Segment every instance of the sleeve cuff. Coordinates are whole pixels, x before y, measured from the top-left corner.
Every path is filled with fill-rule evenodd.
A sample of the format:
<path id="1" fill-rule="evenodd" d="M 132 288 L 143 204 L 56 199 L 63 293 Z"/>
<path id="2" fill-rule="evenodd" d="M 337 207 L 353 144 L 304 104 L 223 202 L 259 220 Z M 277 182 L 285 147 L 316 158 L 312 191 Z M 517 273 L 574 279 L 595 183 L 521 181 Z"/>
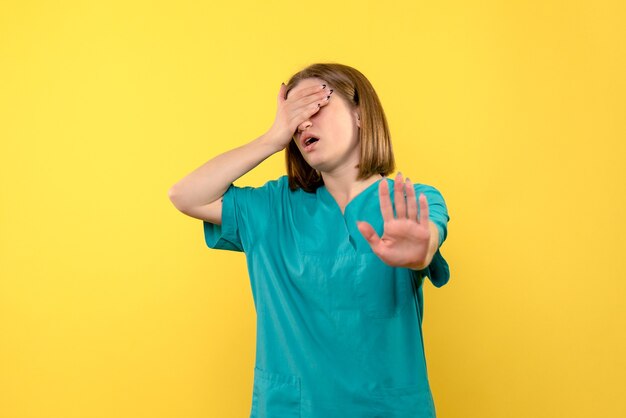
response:
<path id="1" fill-rule="evenodd" d="M 449 267 L 447 262 L 442 255 L 439 249 L 438 249 L 433 257 L 432 261 L 427 268 L 426 274 L 429 278 L 432 283 L 436 287 L 440 287 L 446 284 L 449 280 L 450 276 Z"/>
<path id="2" fill-rule="evenodd" d="M 243 252 L 243 247 L 241 238 L 238 232 L 238 227 L 236 214 L 235 187 L 232 183 L 223 195 L 222 208 L 221 225 L 213 224 L 207 221 L 203 220 L 203 224 L 205 243 L 209 248 Z"/>

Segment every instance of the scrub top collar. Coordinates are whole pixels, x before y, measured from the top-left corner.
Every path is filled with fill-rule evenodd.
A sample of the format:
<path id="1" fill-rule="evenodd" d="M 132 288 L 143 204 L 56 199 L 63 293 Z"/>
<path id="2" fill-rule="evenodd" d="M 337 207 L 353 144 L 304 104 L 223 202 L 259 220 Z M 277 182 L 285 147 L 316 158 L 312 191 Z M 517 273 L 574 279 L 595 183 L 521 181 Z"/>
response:
<path id="1" fill-rule="evenodd" d="M 352 206 L 359 206 L 355 204 L 357 203 L 371 193 L 372 189 L 377 188 L 381 180 L 388 180 L 385 176 L 370 185 L 360 192 L 350 200 L 347 204 L 344 209 L 344 213 L 342 214 L 339 205 L 334 198 L 326 188 L 325 184 L 320 185 L 317 190 L 319 197 L 328 207 L 332 207 L 341 214 L 341 215 L 345 217 L 348 212 Z"/>

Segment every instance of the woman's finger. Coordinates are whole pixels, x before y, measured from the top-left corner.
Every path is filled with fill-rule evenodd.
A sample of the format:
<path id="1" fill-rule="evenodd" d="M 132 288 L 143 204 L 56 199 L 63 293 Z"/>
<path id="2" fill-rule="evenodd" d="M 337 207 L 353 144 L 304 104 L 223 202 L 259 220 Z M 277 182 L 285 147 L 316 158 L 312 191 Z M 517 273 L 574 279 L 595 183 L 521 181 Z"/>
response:
<path id="1" fill-rule="evenodd" d="M 417 207 L 417 202 L 414 187 L 412 183 L 407 176 L 406 183 L 407 207 L 408 219 L 414 221 L 419 222 L 417 216 L 418 212 Z"/>
<path id="2" fill-rule="evenodd" d="M 422 193 L 420 193 L 420 218 L 419 222 L 424 225 L 428 226 L 429 214 L 429 210 L 426 196 Z"/>
<path id="3" fill-rule="evenodd" d="M 396 177 L 394 183 L 394 196 L 396 212 L 396 217 L 399 219 L 407 219 L 406 206 L 404 192 L 404 183 L 401 172 L 399 172 Z"/>
<path id="4" fill-rule="evenodd" d="M 379 198 L 382 217 L 384 222 L 388 222 L 394 219 L 393 210 L 391 203 L 391 200 L 389 192 L 387 179 L 383 178 L 380 182 L 379 187 Z"/>

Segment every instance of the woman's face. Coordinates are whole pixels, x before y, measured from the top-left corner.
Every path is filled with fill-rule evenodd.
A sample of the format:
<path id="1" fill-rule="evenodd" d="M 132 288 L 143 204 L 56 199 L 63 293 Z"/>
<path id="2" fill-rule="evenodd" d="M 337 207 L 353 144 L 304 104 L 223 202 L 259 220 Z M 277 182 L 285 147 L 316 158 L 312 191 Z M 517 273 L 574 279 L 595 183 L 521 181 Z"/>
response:
<path id="1" fill-rule="evenodd" d="M 359 109 L 352 109 L 349 103 L 335 91 L 327 104 L 321 106 L 319 110 L 299 125 L 294 135 L 297 146 L 304 158 L 310 166 L 322 172 L 333 172 L 340 171 L 344 168 L 351 170 L 360 162 L 359 126 L 360 122 L 357 118 Z M 309 78 L 300 81 L 289 93 L 288 99 L 301 90 L 315 85 L 326 84 L 328 92 L 334 86 L 329 86 L 327 82 L 318 78 Z M 301 140 L 302 133 L 311 132 L 318 140 L 311 149 L 306 150 Z"/>

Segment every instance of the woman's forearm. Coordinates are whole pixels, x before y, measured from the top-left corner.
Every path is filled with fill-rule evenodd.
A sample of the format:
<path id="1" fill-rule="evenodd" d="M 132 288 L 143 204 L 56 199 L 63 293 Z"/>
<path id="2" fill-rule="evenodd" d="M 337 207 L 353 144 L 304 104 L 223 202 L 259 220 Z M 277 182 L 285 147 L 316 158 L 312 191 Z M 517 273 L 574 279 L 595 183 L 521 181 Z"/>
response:
<path id="1" fill-rule="evenodd" d="M 191 207 L 199 206 L 211 203 L 221 197 L 228 188 L 230 184 L 254 168 L 267 158 L 280 150 L 276 145 L 277 141 L 270 139 L 271 132 L 268 132 L 248 143 L 221 154 L 208 161 L 177 182 L 168 192 L 169 197 L 173 204 L 180 210 Z"/>

